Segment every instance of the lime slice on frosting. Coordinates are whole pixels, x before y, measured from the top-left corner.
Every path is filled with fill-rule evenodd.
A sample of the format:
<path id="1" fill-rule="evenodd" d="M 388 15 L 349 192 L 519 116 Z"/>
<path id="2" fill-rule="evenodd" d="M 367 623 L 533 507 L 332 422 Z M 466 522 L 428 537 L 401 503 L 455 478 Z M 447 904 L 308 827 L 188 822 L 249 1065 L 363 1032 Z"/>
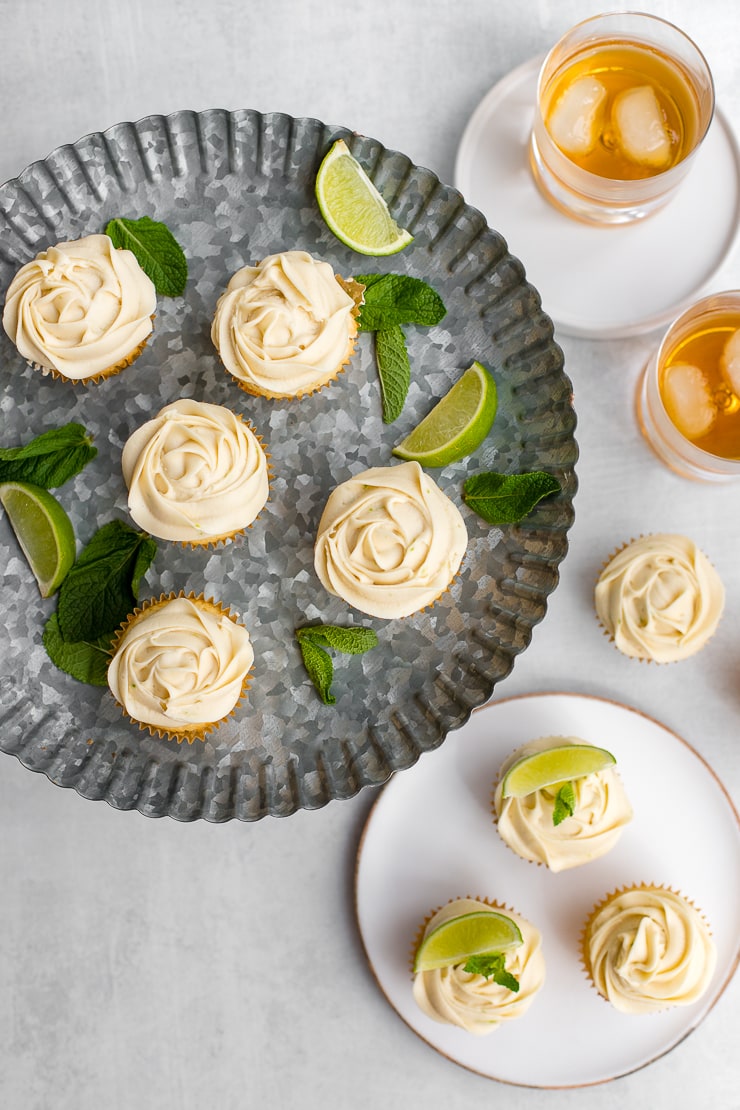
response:
<path id="1" fill-rule="evenodd" d="M 495 911 L 487 910 L 468 913 L 452 917 L 435 928 L 423 939 L 416 953 L 413 971 L 418 972 L 466 963 L 472 956 L 491 955 L 515 948 L 522 943 L 522 935 L 516 923 L 506 915 Z"/>
<path id="2" fill-rule="evenodd" d="M 65 511 L 56 499 L 48 491 L 30 483 L 11 481 L 0 484 L 0 499 L 25 556 L 36 579 L 42 596 L 47 597 L 54 593 L 75 561 L 75 537 L 71 522 Z"/>
<path id="3" fill-rule="evenodd" d="M 588 744 L 567 744 L 559 745 L 524 756 L 513 763 L 504 776 L 502 783 L 502 797 L 522 797 L 551 785 L 574 780 L 602 770 L 616 763 L 615 757 L 607 750 Z"/>
<path id="4" fill-rule="evenodd" d="M 401 250 L 413 240 L 411 234 L 398 226 L 392 218 L 385 201 L 360 164 L 350 152 L 343 139 L 334 143 L 322 161 L 315 181 L 315 191 L 321 213 L 330 230 L 347 246 L 361 254 L 376 256 L 391 255 Z"/>
<path id="5" fill-rule="evenodd" d="M 497 409 L 497 391 L 495 381 L 489 371 L 478 362 L 474 362 L 410 434 L 393 449 L 393 454 L 405 460 L 412 460 L 429 467 L 441 467 L 470 455 L 483 441 L 492 427 Z"/>

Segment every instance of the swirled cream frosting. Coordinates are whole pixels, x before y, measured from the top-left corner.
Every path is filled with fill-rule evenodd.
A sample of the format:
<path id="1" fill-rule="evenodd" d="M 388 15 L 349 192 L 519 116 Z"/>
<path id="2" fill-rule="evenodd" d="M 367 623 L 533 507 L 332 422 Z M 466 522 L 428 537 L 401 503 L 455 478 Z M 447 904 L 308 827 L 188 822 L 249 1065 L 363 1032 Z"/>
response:
<path id="1" fill-rule="evenodd" d="M 416 973 L 413 982 L 413 996 L 420 1009 L 434 1021 L 459 1027 L 474 1035 L 488 1035 L 503 1023 L 521 1017 L 530 1006 L 545 980 L 545 965 L 539 931 L 522 917 L 506 908 L 505 913 L 519 926 L 524 943 L 505 953 L 505 969 L 519 981 L 519 990 L 515 992 L 482 975 L 464 971 L 462 964 Z M 424 936 L 450 918 L 464 914 L 493 908 L 478 900 L 465 898 L 453 901 L 435 913 L 426 926 Z"/>
<path id="2" fill-rule="evenodd" d="M 117 702 L 131 718 L 140 724 L 179 738 L 195 738 L 229 715 L 239 700 L 254 659 L 254 653 L 248 632 L 217 605 L 201 598 L 178 596 L 157 602 L 135 614 L 122 631 L 108 669 L 108 685 Z"/>
<path id="3" fill-rule="evenodd" d="M 316 390 L 333 378 L 352 353 L 356 331 L 355 301 L 336 277 L 331 266 L 303 251 L 294 250 L 271 255 L 255 266 L 245 266 L 232 276 L 217 305 L 211 333 L 213 341 L 226 368 L 248 392 L 269 397 L 295 397 Z"/>
<path id="4" fill-rule="evenodd" d="M 685 897 L 663 888 L 640 887 L 613 894 L 595 910 L 586 927 L 583 940 L 584 964 L 597 990 L 619 1010 L 628 1013 L 645 1013 L 693 1003 L 703 995 L 711 980 L 716 962 L 716 950 L 707 925 L 700 914 Z"/>
<path id="5" fill-rule="evenodd" d="M 367 470 L 337 486 L 328 499 L 319 524 L 315 548 L 315 569 L 324 587 L 364 613 L 387 619 L 407 616 L 428 605 L 444 592 L 459 568 L 466 549 L 467 532 L 460 512 L 415 461 Z"/>
<path id="6" fill-rule="evenodd" d="M 258 438 L 247 424 L 225 407 L 188 399 L 181 399 L 164 407 L 155 418 L 140 426 L 125 443 L 122 456 L 123 475 L 129 491 L 128 502 L 130 514 L 139 527 L 159 538 L 193 544 L 202 544 L 234 534 L 250 524 L 264 506 L 269 490 L 267 458 Z"/>
<path id="7" fill-rule="evenodd" d="M 3 314 L 3 327 L 25 359 L 47 371 L 53 371 L 70 380 L 83 381 L 119 368 L 133 360 L 152 331 L 156 300 L 154 285 L 130 251 L 116 248 L 108 235 L 97 234 L 50 247 L 20 269 L 9 284 Z"/>
<path id="8" fill-rule="evenodd" d="M 553 824 L 553 812 L 559 784 L 538 790 L 522 797 L 503 797 L 502 783 L 505 773 L 518 759 L 555 746 L 587 743 L 581 739 L 573 737 L 552 736 L 539 738 L 518 748 L 502 765 L 494 794 L 494 804 L 499 835 L 509 847 L 524 859 L 546 865 L 553 873 L 584 864 L 601 857 L 614 847 L 625 825 L 631 821 L 633 812 L 617 772 L 611 767 L 573 780 L 575 803 L 573 814 L 564 818 L 558 825 Z"/>
<path id="9" fill-rule="evenodd" d="M 665 663 L 684 659 L 702 648 L 715 631 L 723 610 L 725 595 L 721 580 L 707 558 L 689 538 L 673 534 L 652 534 L 632 542 L 615 555 L 601 573 L 595 589 L 595 607 L 599 619 L 619 650 L 631 657 Z"/>

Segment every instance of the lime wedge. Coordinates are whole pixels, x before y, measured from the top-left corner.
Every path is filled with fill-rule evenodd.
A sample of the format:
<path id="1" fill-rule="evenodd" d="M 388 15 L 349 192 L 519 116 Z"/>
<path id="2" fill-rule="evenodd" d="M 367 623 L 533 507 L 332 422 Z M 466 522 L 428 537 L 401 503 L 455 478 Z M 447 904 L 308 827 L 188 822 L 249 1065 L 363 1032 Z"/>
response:
<path id="1" fill-rule="evenodd" d="M 472 956 L 496 954 L 514 948 L 522 943 L 522 935 L 516 923 L 509 917 L 496 911 L 476 911 L 451 918 L 432 930 L 421 943 L 416 953 L 413 971 L 418 972 L 465 963 Z"/>
<path id="2" fill-rule="evenodd" d="M 42 596 L 49 597 L 56 591 L 75 561 L 75 538 L 72 525 L 65 511 L 56 499 L 46 490 L 29 483 L 11 481 L 0 484 L 0 499 L 25 556 L 36 579 Z"/>
<path id="3" fill-rule="evenodd" d="M 400 228 L 391 217 L 386 203 L 358 161 L 353 157 L 344 141 L 340 139 L 334 143 L 322 161 L 316 178 L 315 191 L 321 213 L 330 230 L 346 245 L 357 252 L 365 255 L 382 256 L 394 254 L 406 247 L 413 239 L 409 232 Z"/>
<path id="4" fill-rule="evenodd" d="M 585 744 L 558 745 L 526 756 L 514 762 L 505 775 L 502 784 L 502 797 L 521 797 L 553 784 L 577 779 L 602 770 L 616 763 L 615 757 L 605 749 Z"/>
<path id="5" fill-rule="evenodd" d="M 492 427 L 497 409 L 497 391 L 495 381 L 489 371 L 477 361 L 473 363 L 447 393 L 407 437 L 393 449 L 393 454 L 405 460 L 412 460 L 429 467 L 441 467 L 470 455 L 483 441 Z"/>

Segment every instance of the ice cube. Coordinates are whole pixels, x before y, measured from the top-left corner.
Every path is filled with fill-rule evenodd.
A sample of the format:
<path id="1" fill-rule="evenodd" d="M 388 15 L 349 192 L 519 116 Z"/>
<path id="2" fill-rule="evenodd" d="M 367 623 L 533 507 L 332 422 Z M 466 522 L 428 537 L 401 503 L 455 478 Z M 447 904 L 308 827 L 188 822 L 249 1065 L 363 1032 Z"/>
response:
<path id="1" fill-rule="evenodd" d="M 669 417 L 683 435 L 690 439 L 695 439 L 707 433 L 716 419 L 717 408 L 713 400 L 709 384 L 702 370 L 690 364 L 674 364 L 663 373 L 663 398 Z"/>
<path id="2" fill-rule="evenodd" d="M 657 97 L 651 86 L 641 86 L 625 90 L 616 96 L 612 109 L 612 119 L 622 152 L 633 162 L 658 170 L 666 167 L 671 160 L 671 141 Z"/>
<path id="3" fill-rule="evenodd" d="M 734 393 L 740 397 L 740 329 L 737 329 L 726 343 L 720 359 L 720 368 L 723 376 Z"/>
<path id="4" fill-rule="evenodd" d="M 605 87 L 593 77 L 584 76 L 574 81 L 559 97 L 546 123 L 551 136 L 560 149 L 569 154 L 587 154 L 593 149 L 600 135 L 604 104 L 607 95 Z"/>

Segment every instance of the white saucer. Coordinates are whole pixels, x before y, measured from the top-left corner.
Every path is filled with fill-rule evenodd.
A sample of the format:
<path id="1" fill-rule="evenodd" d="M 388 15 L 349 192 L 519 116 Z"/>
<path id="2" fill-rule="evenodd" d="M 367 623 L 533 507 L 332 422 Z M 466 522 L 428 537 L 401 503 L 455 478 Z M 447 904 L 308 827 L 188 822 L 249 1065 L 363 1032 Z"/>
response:
<path id="1" fill-rule="evenodd" d="M 549 693 L 502 699 L 474 712 L 465 727 L 451 733 L 440 750 L 423 756 L 414 769 L 396 774 L 381 792 L 369 816 L 358 852 L 355 893 L 357 920 L 368 960 L 383 993 L 397 1013 L 423 1040 L 447 1058 L 486 1077 L 524 1086 L 558 1088 L 602 1083 L 647 1065 L 681 1042 L 709 1012 L 734 974 L 740 953 L 740 821 L 727 792 L 701 756 L 681 738 L 635 709 L 599 698 L 565 693 Z M 498 836 L 491 812 L 492 788 L 499 766 L 514 748 L 535 737 L 554 734 L 577 736 L 604 746 L 612 752 L 635 815 L 610 853 L 588 864 L 556 874 L 518 858 Z M 546 966 L 546 982 L 526 1014 L 482 1038 L 431 1020 L 416 1006 L 412 995 L 411 950 L 422 920 L 453 897 L 481 896 L 509 905 L 541 929 Z M 694 1004 L 647 1015 L 622 1015 L 593 990 L 580 964 L 579 935 L 592 905 L 617 887 L 641 882 L 669 885 L 693 900 L 710 922 L 718 956 L 715 975 L 705 995 Z"/>
<path id="2" fill-rule="evenodd" d="M 732 248 L 740 220 L 740 152 L 731 129 L 718 109 L 693 167 L 666 208 L 641 222 L 598 228 L 567 217 L 547 202 L 536 186 L 528 163 L 528 146 L 541 59 L 532 59 L 507 75 L 489 91 L 470 118 L 458 149 L 454 182 L 468 203 L 480 209 L 488 221 L 506 240 L 510 251 L 524 263 L 528 278 L 541 295 L 543 308 L 563 333 L 590 338 L 614 338 L 641 334 L 665 325 L 703 292 Z"/>

